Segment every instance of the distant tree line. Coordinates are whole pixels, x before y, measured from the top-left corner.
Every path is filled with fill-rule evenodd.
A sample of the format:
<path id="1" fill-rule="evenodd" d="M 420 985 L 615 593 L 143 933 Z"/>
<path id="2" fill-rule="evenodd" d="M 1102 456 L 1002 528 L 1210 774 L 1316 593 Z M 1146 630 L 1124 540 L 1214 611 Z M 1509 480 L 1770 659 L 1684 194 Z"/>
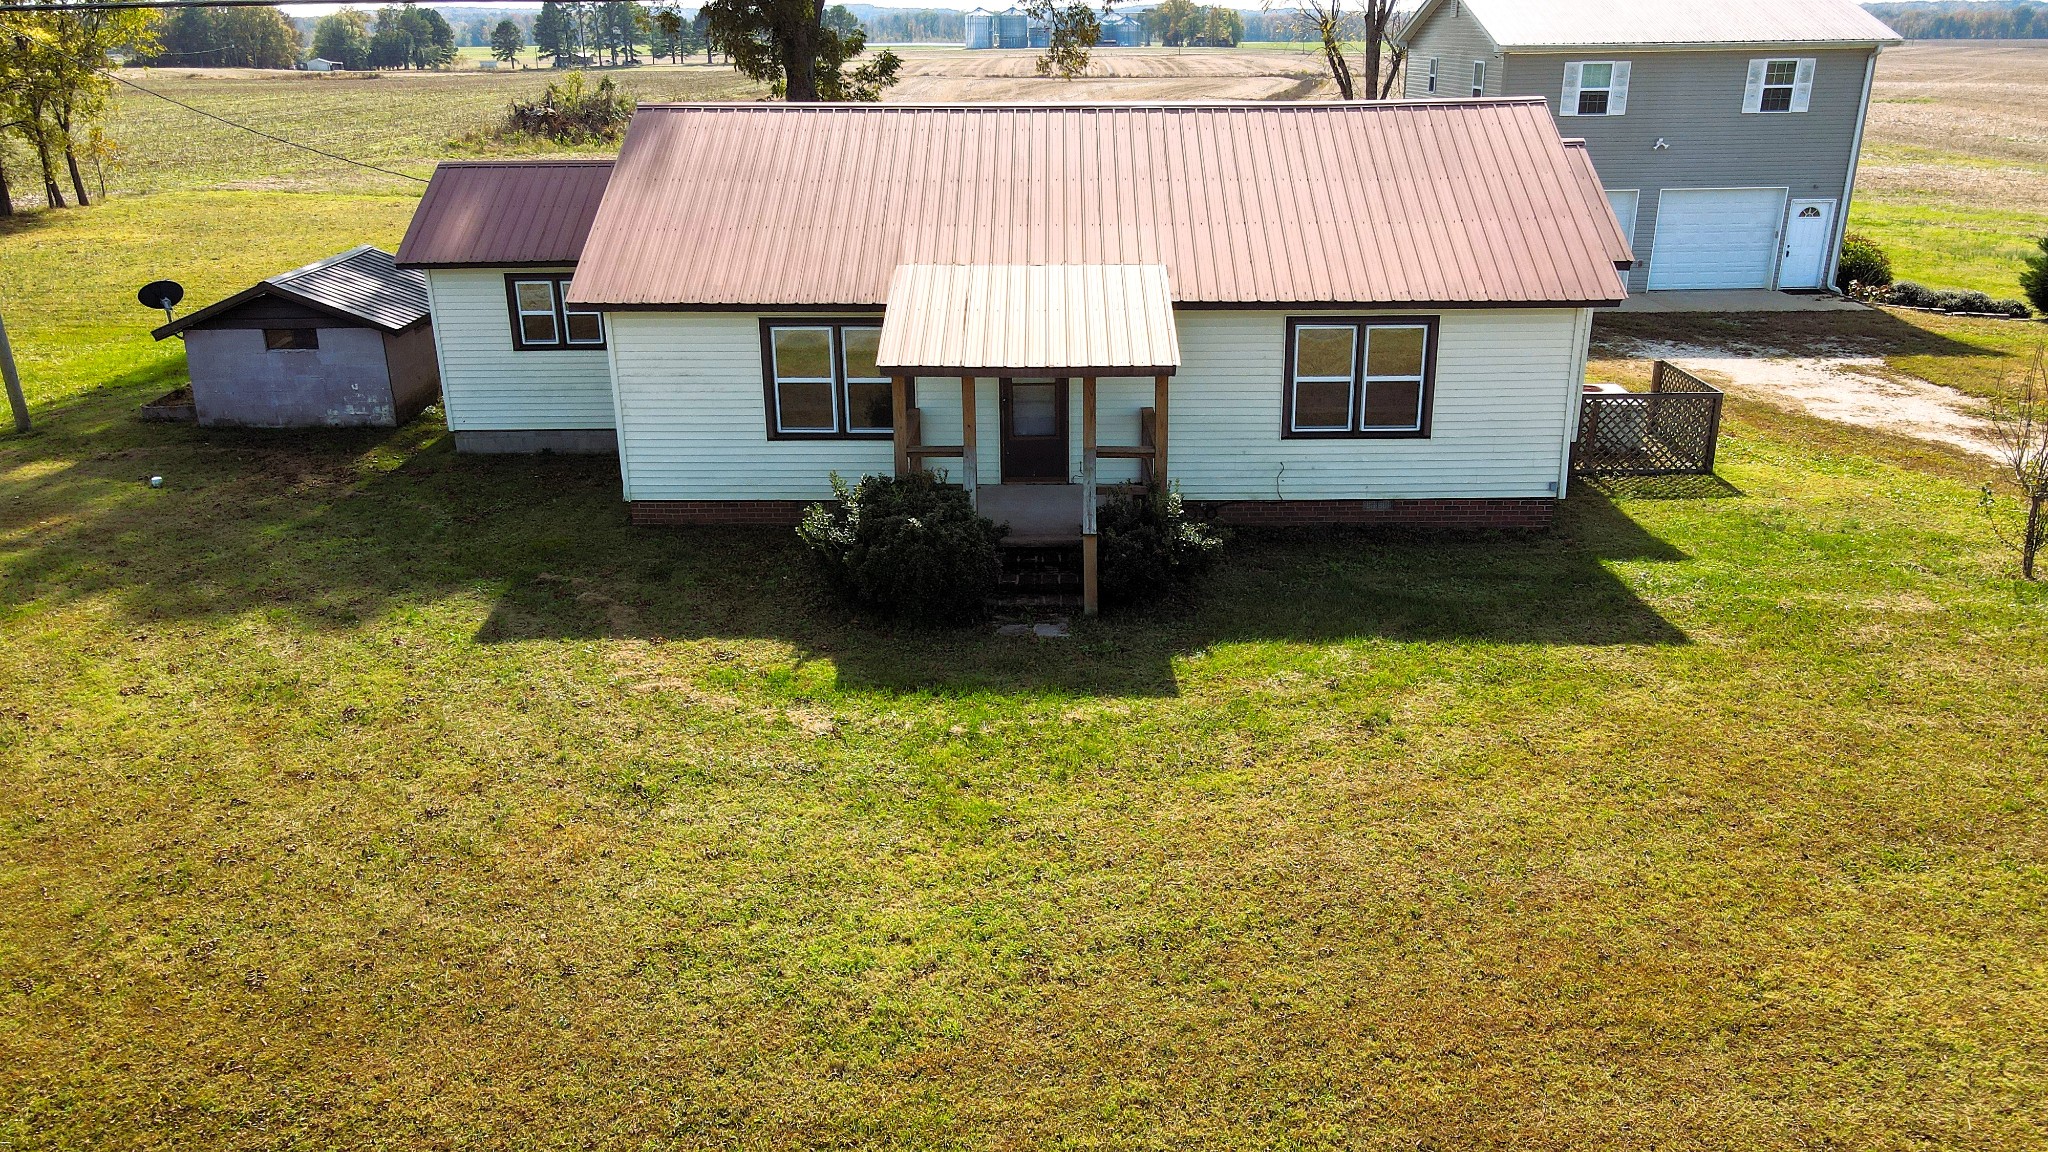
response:
<path id="1" fill-rule="evenodd" d="M 919 10 L 865 9 L 854 13 L 872 41 L 887 43 L 962 43 L 965 37 L 965 13 L 957 10 Z"/>
<path id="2" fill-rule="evenodd" d="M 1962 0 L 1921 0 L 1915 2 L 1869 4 L 1870 12 L 1908 39 L 2027 39 L 2048 38 L 2048 5 L 2035 0 L 2017 0 L 2011 3 L 1969 2 Z"/>
<path id="3" fill-rule="evenodd" d="M 157 47 L 136 53 L 138 63 L 167 66 L 292 69 L 302 56 L 302 42 L 297 28 L 275 7 L 250 7 L 242 8 L 185 8 L 173 10 L 161 23 Z"/>
<path id="4" fill-rule="evenodd" d="M 1150 39 L 1169 47 L 1234 47 L 1246 38 L 1246 22 L 1243 13 L 1230 7 L 1198 5 L 1189 0 L 1166 0 L 1161 4 L 1136 14 Z"/>

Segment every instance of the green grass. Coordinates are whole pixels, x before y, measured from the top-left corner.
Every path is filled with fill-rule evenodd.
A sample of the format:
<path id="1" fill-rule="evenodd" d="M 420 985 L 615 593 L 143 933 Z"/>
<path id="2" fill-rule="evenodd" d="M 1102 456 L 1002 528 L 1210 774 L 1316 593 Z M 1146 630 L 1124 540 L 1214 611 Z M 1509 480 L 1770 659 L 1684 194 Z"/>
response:
<path id="1" fill-rule="evenodd" d="M 552 71 L 288 74 L 176 69 L 123 69 L 121 78 L 214 115 L 333 154 L 420 178 L 429 174 L 435 161 L 451 157 L 553 152 L 607 156 L 616 148 L 569 150 L 542 147 L 516 148 L 478 142 L 502 117 L 511 100 L 532 97 L 559 74 Z M 411 181 L 362 169 L 233 128 L 133 88 L 118 86 L 109 134 L 119 152 L 104 174 L 108 188 L 117 192 L 158 192 L 236 188 L 256 190 L 418 192 Z M 635 100 L 745 99 L 763 91 L 725 67 L 654 66 L 607 72 Z M 8 164 L 20 196 L 28 170 L 18 148 Z"/>
<path id="2" fill-rule="evenodd" d="M 2048 596 L 2018 582 L 1976 505 L 1983 467 L 1953 454 L 1733 403 L 1717 482 L 1581 488 L 1554 533 L 1528 541 L 1341 534 L 1238 538 L 1199 605 L 1084 625 L 1058 644 L 854 623 L 812 592 L 788 533 L 631 529 L 608 460 L 456 457 L 434 415 L 398 432 L 264 435 L 137 423 L 133 408 L 180 377 L 177 351 L 148 343 L 133 281 L 174 273 L 199 302 L 347 242 L 396 238 L 407 197 L 218 192 L 145 197 L 0 227 L 0 303 L 23 353 L 39 426 L 0 445 L 0 1147 L 1399 1147 L 2038 1148 L 2048 1136 L 2041 959 L 2048 947 L 2048 801 L 2038 703 L 2048 686 Z M 2001 363 L 1998 339 L 1901 315 L 1865 333 L 1929 368 Z"/>
<path id="3" fill-rule="evenodd" d="M 1947 206 L 1878 202 L 1866 197 L 1856 200 L 1849 227 L 1878 241 L 1890 256 L 1896 278 L 1944 288 L 1975 288 L 2002 299 L 2021 298 L 2018 278 L 2024 259 L 2035 251 L 2034 238 L 2048 234 L 2048 217 L 1991 209 L 1975 210 Z"/>

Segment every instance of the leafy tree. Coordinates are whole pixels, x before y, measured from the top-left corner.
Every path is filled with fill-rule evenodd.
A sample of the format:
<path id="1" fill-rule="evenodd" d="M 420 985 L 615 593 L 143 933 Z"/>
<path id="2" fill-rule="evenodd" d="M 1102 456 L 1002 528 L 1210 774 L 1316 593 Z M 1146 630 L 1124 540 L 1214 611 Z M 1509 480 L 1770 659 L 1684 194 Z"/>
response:
<path id="1" fill-rule="evenodd" d="M 215 62 L 224 67 L 240 67 L 262 69 L 292 69 L 301 57 L 302 43 L 296 27 L 275 7 L 247 7 L 214 10 L 213 15 L 214 38 L 219 50 Z"/>
<path id="2" fill-rule="evenodd" d="M 560 4 L 555 0 L 544 0 L 534 24 L 533 37 L 538 57 L 553 60 L 565 55 L 570 51 L 568 36 L 568 22 Z"/>
<path id="3" fill-rule="evenodd" d="M 828 27 L 827 13 L 812 0 L 708 0 L 700 12 L 705 19 L 708 43 L 725 52 L 738 72 L 771 85 L 774 94 L 793 102 L 878 100 L 882 90 L 896 82 L 902 59 L 887 50 L 849 71 L 846 65 L 865 51 L 866 35 L 856 26 L 848 33 L 839 17 Z"/>
<path id="4" fill-rule="evenodd" d="M 2037 239 L 2038 252 L 2027 257 L 2018 281 L 2024 294 L 2035 310 L 2048 316 L 2048 235 Z"/>
<path id="5" fill-rule="evenodd" d="M 421 69 L 445 67 L 457 57 L 453 29 L 437 11 L 418 8 L 408 3 L 401 6 L 387 6 L 379 10 L 370 47 L 370 65 L 382 69 Z"/>
<path id="6" fill-rule="evenodd" d="M 315 56 L 339 62 L 347 69 L 361 69 L 369 66 L 371 44 L 370 19 L 367 13 L 351 8 L 344 8 L 319 20 L 315 25 L 312 47 Z"/>
<path id="7" fill-rule="evenodd" d="M 672 2 L 653 9 L 649 17 L 651 54 L 658 59 L 667 58 L 679 64 L 686 54 L 692 54 L 704 45 L 702 34 L 695 19 L 686 15 Z"/>
<path id="8" fill-rule="evenodd" d="M 1070 0 L 1066 4 L 1056 0 L 1029 0 L 1025 8 L 1027 16 L 1049 26 L 1048 46 L 1036 61 L 1037 72 L 1042 76 L 1057 74 L 1064 79 L 1070 80 L 1086 72 L 1091 51 L 1101 39 L 1101 28 L 1098 18 L 1087 0 Z"/>
<path id="9" fill-rule="evenodd" d="M 77 157 L 82 149 L 90 154 L 106 148 L 102 127 L 112 86 L 108 74 L 113 66 L 110 53 L 117 48 L 145 53 L 155 48 L 156 15 L 138 10 L 91 11 L 52 4 L 47 12 L 0 14 L 0 132 L 10 130 L 22 137 L 39 164 L 47 206 L 65 207 L 55 168 L 55 154 L 62 155 L 77 203 L 91 202 Z M 0 215 L 12 214 L 12 197 L 0 173 Z"/>
<path id="10" fill-rule="evenodd" d="M 492 31 L 490 37 L 491 56 L 500 61 L 510 63 L 515 61 L 525 44 L 525 38 L 517 23 L 510 19 L 501 19 Z"/>

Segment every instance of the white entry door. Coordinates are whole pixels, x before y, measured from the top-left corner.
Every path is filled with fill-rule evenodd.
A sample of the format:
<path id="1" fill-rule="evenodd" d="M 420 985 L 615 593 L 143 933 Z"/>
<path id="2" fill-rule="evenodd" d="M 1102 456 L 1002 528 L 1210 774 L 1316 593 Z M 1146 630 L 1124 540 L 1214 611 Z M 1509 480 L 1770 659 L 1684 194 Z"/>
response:
<path id="1" fill-rule="evenodd" d="M 1769 288 L 1779 257 L 1780 228 L 1786 203 L 1783 189 L 1664 189 L 1659 197 L 1648 284 L 1651 290 Z"/>
<path id="2" fill-rule="evenodd" d="M 1790 202 L 1779 284 L 1781 288 L 1821 288 L 1827 253 L 1832 238 L 1836 201 L 1831 199 L 1795 199 Z"/>

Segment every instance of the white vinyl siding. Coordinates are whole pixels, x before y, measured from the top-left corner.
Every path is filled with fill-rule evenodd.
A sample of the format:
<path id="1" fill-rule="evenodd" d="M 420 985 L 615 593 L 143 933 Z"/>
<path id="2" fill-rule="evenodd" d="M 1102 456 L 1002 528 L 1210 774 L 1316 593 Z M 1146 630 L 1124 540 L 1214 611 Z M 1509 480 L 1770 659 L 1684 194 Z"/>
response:
<path id="1" fill-rule="evenodd" d="M 615 415 L 605 350 L 517 350 L 513 345 L 506 275 L 513 269 L 431 269 L 427 272 L 447 423 L 452 432 L 612 429 Z M 568 274 L 572 269 L 553 270 L 553 274 Z"/>
<path id="2" fill-rule="evenodd" d="M 1813 58 L 1760 58 L 1750 60 L 1741 110 L 1746 114 L 1779 114 L 1804 113 L 1809 111 L 1817 61 Z"/>
<path id="3" fill-rule="evenodd" d="M 1785 189 L 1664 189 L 1660 197 L 1648 285 L 1651 290 L 1765 288 L 1772 286 L 1786 198 Z"/>
<path id="4" fill-rule="evenodd" d="M 1625 114 L 1632 67 L 1630 61 L 1573 61 L 1565 64 L 1563 89 L 1559 109 L 1562 116 L 1621 116 Z"/>
<path id="5" fill-rule="evenodd" d="M 1284 440 L 1281 429 L 1287 319 L 1313 320 L 1315 312 L 1183 310 L 1176 313 L 1184 365 L 1172 382 L 1168 436 L 1173 477 L 1189 499 L 1372 499 L 1538 497 L 1555 495 L 1580 385 L 1579 364 L 1586 335 L 1583 309 L 1450 310 L 1441 314 L 1429 438 Z M 829 495 L 829 472 L 851 478 L 892 468 L 893 450 L 888 440 L 769 441 L 766 434 L 758 315 L 636 312 L 608 316 L 617 371 L 625 493 L 630 500 L 819 499 Z M 1099 384 L 1099 433 L 1103 444 L 1136 444 L 1139 410 L 1152 404 L 1152 381 L 1118 379 Z M 917 384 L 925 438 L 933 443 L 959 443 L 959 382 L 950 378 L 925 378 Z M 976 388 L 982 483 L 1000 482 L 998 385 L 986 378 Z M 1070 388 L 1070 455 L 1079 457 L 1079 385 Z M 1130 461 L 1103 462 L 1104 482 L 1130 478 Z M 957 477 L 959 460 L 934 460 L 933 466 Z"/>

